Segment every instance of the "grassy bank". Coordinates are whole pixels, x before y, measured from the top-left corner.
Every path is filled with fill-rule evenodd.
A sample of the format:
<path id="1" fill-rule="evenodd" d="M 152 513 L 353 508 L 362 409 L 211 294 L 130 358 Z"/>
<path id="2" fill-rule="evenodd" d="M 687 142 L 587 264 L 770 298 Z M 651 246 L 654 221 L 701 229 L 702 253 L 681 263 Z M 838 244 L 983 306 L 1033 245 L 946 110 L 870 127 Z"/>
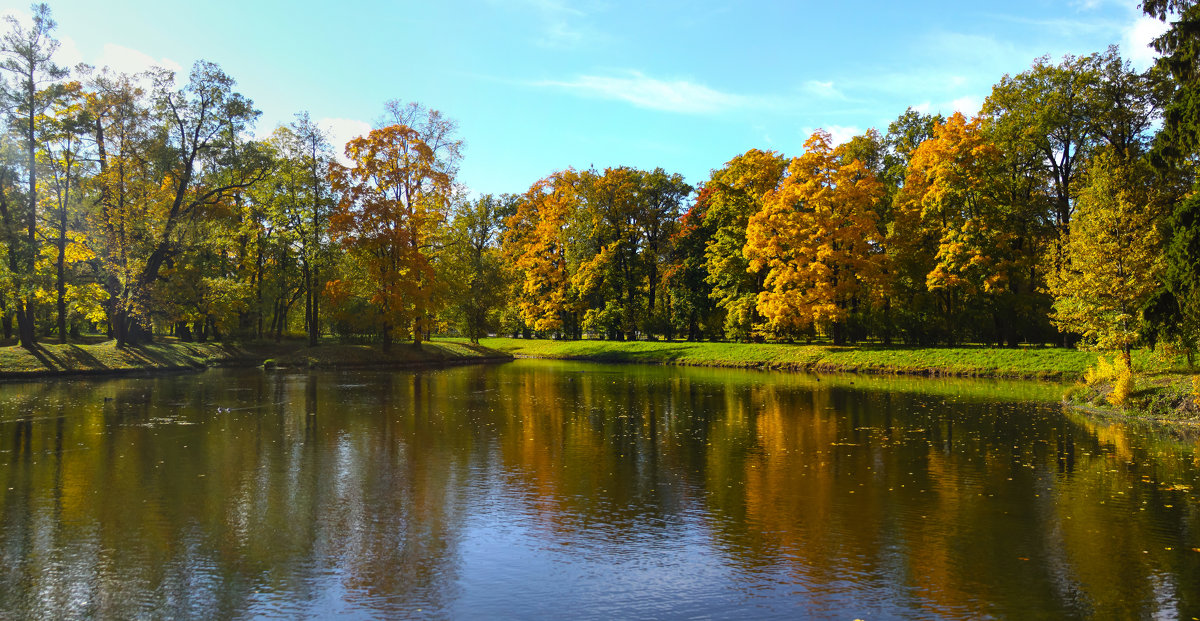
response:
<path id="1" fill-rule="evenodd" d="M 265 360 L 264 367 L 279 369 L 308 368 L 351 368 L 398 367 L 428 365 L 457 364 L 492 361 L 511 360 L 511 355 L 481 346 L 455 340 L 426 341 L 418 348 L 409 343 L 395 343 L 387 354 L 383 353 L 379 346 L 334 344 L 324 345 L 314 348 L 303 347 Z"/>
<path id="2" fill-rule="evenodd" d="M 31 350 L 15 346 L 0 347 L 0 379 L 30 378 L 63 375 L 113 374 L 137 372 L 172 371 L 202 369 L 215 364 L 226 364 L 245 361 L 253 357 L 252 353 L 236 345 L 216 343 L 185 343 L 170 340 L 132 347 L 117 348 L 114 341 L 86 344 L 67 344 L 45 343 Z"/>
<path id="3" fill-rule="evenodd" d="M 1124 403 L 1117 405 L 1110 400 L 1115 384 L 1109 381 L 1101 382 L 1089 386 L 1081 382 L 1069 389 L 1065 397 L 1068 404 L 1096 415 L 1113 418 L 1144 420 L 1158 422 L 1200 425 L 1200 374 L 1195 371 L 1174 370 L 1155 373 L 1135 377 L 1133 387 Z"/>
<path id="4" fill-rule="evenodd" d="M 117 349 L 114 341 L 86 344 L 65 344 L 47 343 L 30 350 L 15 346 L 0 347 L 0 379 L 22 379 L 74 375 L 94 375 L 198 370 L 212 366 L 259 365 L 266 363 L 275 368 L 324 368 L 434 365 L 475 362 L 510 358 L 505 354 L 469 344 L 444 341 L 424 344 L 419 350 L 407 344 L 397 344 L 389 355 L 384 355 L 378 347 L 329 343 L 310 349 L 302 342 L 227 344 L 223 343 L 187 343 L 172 339 L 163 339 L 157 342 Z"/>
<path id="5" fill-rule="evenodd" d="M 1094 353 L 1062 348 L 1027 348 L 947 347 L 925 348 L 873 345 L 848 346 L 690 342 L 655 342 L 566 341 L 491 338 L 480 340 L 483 345 L 521 357 L 585 360 L 615 362 L 842 372 L 1068 380 L 1081 377 L 1085 370 L 1097 361 Z M 1140 352 L 1134 358 L 1134 367 L 1152 372 L 1162 366 L 1151 354 Z"/>

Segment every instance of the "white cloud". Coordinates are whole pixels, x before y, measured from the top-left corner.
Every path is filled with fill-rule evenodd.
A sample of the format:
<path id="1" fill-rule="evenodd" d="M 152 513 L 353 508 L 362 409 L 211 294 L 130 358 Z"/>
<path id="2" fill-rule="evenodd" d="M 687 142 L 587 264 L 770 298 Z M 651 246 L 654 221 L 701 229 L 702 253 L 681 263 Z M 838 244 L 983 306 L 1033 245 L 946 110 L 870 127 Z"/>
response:
<path id="1" fill-rule="evenodd" d="M 343 164 L 347 164 L 344 154 L 345 144 L 350 140 L 367 134 L 373 129 L 369 123 L 355 119 L 324 117 L 316 120 L 316 124 L 328 133 L 329 141 L 337 157 Z"/>
<path id="2" fill-rule="evenodd" d="M 578 22 L 585 22 L 588 16 L 588 10 L 581 8 L 584 3 L 558 0 L 489 0 L 490 4 L 507 9 L 525 10 L 533 12 L 541 25 L 541 35 L 533 41 L 537 45 L 550 48 L 567 48 L 576 47 L 586 40 L 598 36 L 586 25 L 579 25 Z"/>
<path id="3" fill-rule="evenodd" d="M 830 134 L 832 145 L 835 146 L 845 143 L 855 136 L 863 133 L 863 130 L 855 126 L 827 125 L 824 129 Z"/>
<path id="4" fill-rule="evenodd" d="M 949 106 L 952 111 L 960 112 L 969 118 L 978 115 L 982 105 L 982 99 L 974 95 L 968 95 L 956 99 L 950 102 Z"/>
<path id="5" fill-rule="evenodd" d="M 845 99 L 845 95 L 838 89 L 834 85 L 834 81 L 824 81 L 810 80 L 804 84 L 804 91 L 815 96 L 832 99 Z"/>
<path id="6" fill-rule="evenodd" d="M 99 56 L 89 63 L 99 68 L 107 67 L 116 72 L 132 74 L 143 72 L 153 67 L 161 67 L 173 71 L 179 76 L 184 73 L 182 66 L 178 62 L 165 57 L 158 59 L 138 50 L 111 43 L 105 43 Z"/>
<path id="7" fill-rule="evenodd" d="M 1122 46 L 1124 50 L 1124 54 L 1137 69 L 1147 69 L 1159 55 L 1149 46 L 1150 42 L 1167 30 L 1169 24 L 1145 15 L 1141 15 L 1128 27 L 1123 36 Z"/>
<path id="8" fill-rule="evenodd" d="M 548 81 L 535 83 L 536 86 L 558 87 L 580 95 L 626 102 L 638 107 L 669 112 L 689 114 L 713 114 L 737 108 L 751 107 L 761 103 L 753 98 L 741 95 L 721 92 L 703 85 L 685 80 L 664 81 L 646 76 L 640 72 L 630 71 L 624 77 L 584 75 L 570 81 Z"/>

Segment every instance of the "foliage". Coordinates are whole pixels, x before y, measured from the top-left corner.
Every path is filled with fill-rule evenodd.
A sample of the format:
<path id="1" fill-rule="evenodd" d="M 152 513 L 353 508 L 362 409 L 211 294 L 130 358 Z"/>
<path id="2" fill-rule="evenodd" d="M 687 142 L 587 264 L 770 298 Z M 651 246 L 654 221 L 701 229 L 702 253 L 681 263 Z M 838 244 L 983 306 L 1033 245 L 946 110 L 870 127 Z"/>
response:
<path id="1" fill-rule="evenodd" d="M 770 335 L 788 337 L 814 325 L 827 326 L 836 345 L 845 341 L 844 324 L 859 305 L 867 306 L 869 290 L 883 272 L 880 232 L 875 208 L 884 188 L 860 160 L 843 157 L 844 149 L 834 150 L 828 132 L 817 131 L 805 142 L 805 154 L 792 160 L 780 189 L 766 195 L 762 209 L 749 219 L 744 256 L 750 261 L 749 271 L 764 273 L 763 288 L 756 300 L 759 313 L 765 318 L 764 327 Z"/>
<path id="2" fill-rule="evenodd" d="M 342 196 L 330 221 L 330 232 L 359 262 L 367 278 L 355 283 L 377 310 L 386 350 L 394 334 L 412 337 L 416 344 L 421 343 L 429 316 L 437 301 L 438 287 L 427 247 L 431 233 L 443 220 L 452 179 L 439 165 L 435 152 L 421 137 L 417 130 L 403 125 L 391 125 L 347 142 L 346 155 L 353 166 L 332 165 L 329 174 L 331 185 Z M 348 282 L 338 286 L 344 291 Z"/>
<path id="3" fill-rule="evenodd" d="M 1062 328 L 1081 334 L 1087 346 L 1100 350 L 1120 350 L 1127 354 L 1139 340 L 1140 311 L 1155 290 L 1162 267 L 1161 240 L 1157 224 L 1163 210 L 1163 201 L 1148 164 L 1143 160 L 1125 160 L 1112 147 L 1101 150 L 1092 163 L 1088 184 L 1081 193 L 1078 212 L 1071 226 L 1071 232 L 1061 249 L 1064 265 L 1050 275 L 1048 285 L 1055 298 L 1053 321 Z"/>

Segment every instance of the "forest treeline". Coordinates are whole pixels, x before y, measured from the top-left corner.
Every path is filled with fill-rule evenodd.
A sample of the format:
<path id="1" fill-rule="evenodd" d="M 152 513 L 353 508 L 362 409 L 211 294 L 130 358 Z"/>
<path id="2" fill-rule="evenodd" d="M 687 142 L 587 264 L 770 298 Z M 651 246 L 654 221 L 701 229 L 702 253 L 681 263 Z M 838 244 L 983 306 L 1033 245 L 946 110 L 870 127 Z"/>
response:
<path id="1" fill-rule="evenodd" d="M 729 160 L 695 188 L 671 172 L 621 167 L 553 172 L 522 193 L 470 197 L 456 178 L 464 147 L 453 119 L 416 103 L 388 102 L 378 128 L 348 143 L 341 157 L 306 112 L 261 140 L 250 137 L 258 112 L 220 67 L 201 60 L 185 78 L 161 68 L 133 76 L 85 66 L 68 69 L 55 65 L 54 23 L 46 5 L 34 5 L 31 24 L 9 18 L 0 51 L 6 131 L 0 137 L 0 304 L 4 335 L 26 346 L 100 330 L 125 345 L 168 333 L 186 340 L 338 336 L 349 339 L 420 341 L 434 334 L 590 337 L 907 343 L 1074 343 L 1120 352 L 1145 343 L 1192 355 L 1200 332 L 1200 201 L 1195 191 L 1200 103 L 1197 86 L 1200 12 L 1190 0 L 1146 0 L 1144 11 L 1173 25 L 1156 44 L 1164 56 L 1146 72 L 1135 71 L 1115 47 L 1086 56 L 1036 59 L 1027 71 L 1000 79 L 976 116 L 928 114 L 910 107 L 883 131 L 872 129 L 839 145 L 819 129 L 796 155 L 754 148 Z"/>

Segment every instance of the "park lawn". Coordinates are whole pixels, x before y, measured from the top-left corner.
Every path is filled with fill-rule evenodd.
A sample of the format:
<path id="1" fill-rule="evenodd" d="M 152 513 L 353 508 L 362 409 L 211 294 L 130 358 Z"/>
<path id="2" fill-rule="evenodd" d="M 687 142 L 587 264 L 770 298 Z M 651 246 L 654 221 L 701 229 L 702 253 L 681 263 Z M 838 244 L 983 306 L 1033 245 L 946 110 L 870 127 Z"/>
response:
<path id="1" fill-rule="evenodd" d="M 0 347 L 0 378 L 12 378 L 78 374 L 99 374 L 138 371 L 159 371 L 201 369 L 213 364 L 244 359 L 249 353 L 236 345 L 217 343 L 185 343 L 171 339 L 162 341 L 117 349 L 114 340 L 95 343 L 42 343 L 32 350 L 16 346 Z"/>
<path id="2" fill-rule="evenodd" d="M 480 339 L 481 345 L 521 357 L 585 360 L 611 362 L 825 371 L 1048 379 L 1076 379 L 1097 360 L 1097 354 L 1073 349 L 1045 347 L 1015 348 L 998 348 L 978 346 L 952 347 L 916 347 L 873 345 L 852 346 L 662 341 L 627 341 L 515 339 L 499 338 Z M 1151 352 L 1137 352 L 1134 358 L 1134 368 L 1147 373 L 1160 372 L 1164 366 Z"/>
<path id="3" fill-rule="evenodd" d="M 269 368 L 358 368 L 449 364 L 509 360 L 513 359 L 511 355 L 460 340 L 438 339 L 424 342 L 418 347 L 406 342 L 394 343 L 389 352 L 384 353 L 378 345 L 326 344 L 314 348 L 302 347 L 266 360 L 263 365 Z"/>
<path id="4" fill-rule="evenodd" d="M 418 349 L 407 343 L 397 343 L 386 356 L 378 346 L 352 345 L 328 342 L 311 349 L 302 341 L 258 342 L 237 344 L 183 342 L 173 338 L 161 338 L 155 342 L 117 349 L 114 340 L 95 343 L 43 343 L 31 350 L 15 346 L 0 347 L 0 379 L 17 379 L 55 376 L 198 370 L 212 366 L 245 365 L 257 366 L 267 361 L 272 368 L 328 368 L 418 365 L 512 359 L 508 355 L 468 343 L 449 341 L 427 342 Z"/>

